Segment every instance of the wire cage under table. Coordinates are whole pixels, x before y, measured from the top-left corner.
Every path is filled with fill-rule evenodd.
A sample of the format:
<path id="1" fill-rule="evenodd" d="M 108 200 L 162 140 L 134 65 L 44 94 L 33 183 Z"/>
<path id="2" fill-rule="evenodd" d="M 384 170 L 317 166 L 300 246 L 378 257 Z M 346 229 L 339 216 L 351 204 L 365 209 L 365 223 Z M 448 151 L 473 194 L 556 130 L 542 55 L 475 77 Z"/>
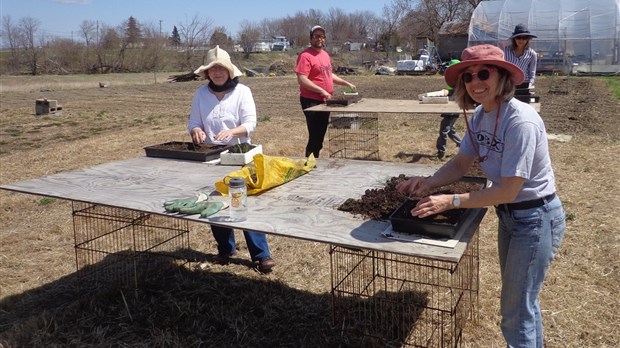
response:
<path id="1" fill-rule="evenodd" d="M 329 140 L 329 149 L 330 157 L 335 158 L 374 160 L 379 160 L 378 125 L 378 113 L 336 113 L 332 112 L 330 115 Z"/>
<path id="2" fill-rule="evenodd" d="M 456 347 L 462 345 L 462 332 L 468 318 L 477 320 L 477 315 L 479 276 L 479 238 L 476 230 L 459 263 L 382 252 L 347 248 L 338 246 L 330 246 L 330 252 L 333 316 L 334 324 L 355 335 L 361 336 L 382 346 L 391 345 L 414 347 Z"/>
<path id="3" fill-rule="evenodd" d="M 187 263 L 187 258 L 181 257 L 184 252 L 189 250 L 189 223 L 185 220 L 127 209 L 72 201 L 76 264 L 79 278 L 95 283 L 104 282 L 114 282 L 124 286 L 137 287 L 140 279 L 148 275 L 161 271 L 161 267 Z"/>

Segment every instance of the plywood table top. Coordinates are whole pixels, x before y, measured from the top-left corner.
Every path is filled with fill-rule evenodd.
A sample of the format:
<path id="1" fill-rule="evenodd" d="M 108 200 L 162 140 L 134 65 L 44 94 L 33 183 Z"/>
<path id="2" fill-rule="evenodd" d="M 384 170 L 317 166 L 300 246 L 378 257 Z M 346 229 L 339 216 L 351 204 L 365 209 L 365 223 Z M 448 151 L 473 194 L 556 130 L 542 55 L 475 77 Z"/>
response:
<path id="1" fill-rule="evenodd" d="M 462 111 L 454 101 L 450 101 L 444 104 L 424 104 L 418 100 L 375 99 L 371 98 L 362 98 L 360 101 L 344 106 L 322 104 L 308 108 L 309 111 L 317 111 L 363 113 L 405 113 L 428 114 L 455 113 L 462 114 Z M 532 103 L 528 104 L 534 107 L 540 113 L 540 103 Z"/>
<path id="2" fill-rule="evenodd" d="M 224 210 L 209 219 L 201 219 L 198 215 L 184 216 L 166 213 L 162 206 L 164 201 L 192 196 L 195 192 L 212 189 L 214 183 L 240 167 L 205 164 L 200 162 L 148 157 L 138 157 L 133 159 L 111 162 L 87 168 L 56 174 L 36 179 L 1 185 L 2 189 L 25 193 L 122 208 L 229 227 L 259 231 L 270 234 L 357 248 L 458 262 L 484 214 L 467 228 L 456 247 L 450 248 L 391 240 L 380 234 L 390 226 L 388 221 L 366 220 L 338 210 L 338 206 L 347 199 L 361 197 L 367 189 L 383 188 L 387 180 L 400 174 L 411 175 L 430 175 L 438 169 L 438 165 L 431 165 L 339 159 L 318 159 L 316 168 L 309 173 L 258 195 L 248 197 L 249 212 L 247 222 L 233 223 L 223 221 L 228 212 Z"/>

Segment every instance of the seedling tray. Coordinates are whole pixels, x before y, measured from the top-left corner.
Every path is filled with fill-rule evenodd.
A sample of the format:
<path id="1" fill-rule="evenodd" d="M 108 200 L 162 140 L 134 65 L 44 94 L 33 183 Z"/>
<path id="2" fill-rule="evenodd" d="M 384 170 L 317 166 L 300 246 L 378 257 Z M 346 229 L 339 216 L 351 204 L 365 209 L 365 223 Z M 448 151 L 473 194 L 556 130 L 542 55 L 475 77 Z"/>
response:
<path id="1" fill-rule="evenodd" d="M 177 159 L 199 161 L 204 162 L 214 160 L 220 158 L 220 153 L 230 148 L 230 146 L 222 145 L 194 144 L 191 142 L 169 142 L 161 144 L 145 147 L 146 157 L 156 157 Z"/>
<path id="2" fill-rule="evenodd" d="M 246 144 L 234 145 L 230 146 L 230 148 L 224 151 L 220 155 L 220 164 L 225 165 L 245 165 L 252 162 L 254 155 L 262 153 L 262 145 L 256 145 L 245 143 Z"/>
<path id="3" fill-rule="evenodd" d="M 443 212 L 443 213 L 422 218 L 412 216 L 410 212 L 420 199 L 408 199 L 391 214 L 389 219 L 392 225 L 392 230 L 401 233 L 416 234 L 439 238 L 453 238 L 456 234 L 463 223 L 468 219 L 471 214 L 475 214 L 477 209 L 454 209 Z M 487 179 L 478 177 L 464 177 L 460 181 L 471 183 L 479 183 L 481 189 L 487 186 Z"/>
<path id="4" fill-rule="evenodd" d="M 346 92 L 344 96 L 338 96 L 334 97 L 331 99 L 326 100 L 326 105 L 331 106 L 346 106 L 357 102 L 361 100 L 362 99 L 361 95 L 358 94 L 360 93 L 350 94 L 346 94 Z"/>

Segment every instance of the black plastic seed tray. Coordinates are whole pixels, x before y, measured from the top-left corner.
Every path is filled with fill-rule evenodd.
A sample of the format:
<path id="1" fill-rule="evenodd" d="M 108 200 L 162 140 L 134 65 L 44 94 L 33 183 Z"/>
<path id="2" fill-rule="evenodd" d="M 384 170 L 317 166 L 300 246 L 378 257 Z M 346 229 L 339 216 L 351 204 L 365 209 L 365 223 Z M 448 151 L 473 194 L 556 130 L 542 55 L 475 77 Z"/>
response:
<path id="1" fill-rule="evenodd" d="M 145 147 L 146 157 L 152 157 L 169 158 L 176 159 L 189 160 L 206 162 L 220 158 L 220 153 L 230 148 L 230 146 L 220 145 L 195 144 L 191 142 L 168 142 L 166 143 Z"/>
<path id="2" fill-rule="evenodd" d="M 439 214 L 423 218 L 414 217 L 409 213 L 415 206 L 419 200 L 407 199 L 403 204 L 392 213 L 389 219 L 392 225 L 392 230 L 400 233 L 417 234 L 437 238 L 453 238 L 456 234 L 463 223 L 468 219 L 470 215 L 475 214 L 478 209 L 452 209 Z M 480 184 L 480 189 L 487 187 L 488 183 L 486 178 L 478 177 L 463 177 L 461 181 Z"/>

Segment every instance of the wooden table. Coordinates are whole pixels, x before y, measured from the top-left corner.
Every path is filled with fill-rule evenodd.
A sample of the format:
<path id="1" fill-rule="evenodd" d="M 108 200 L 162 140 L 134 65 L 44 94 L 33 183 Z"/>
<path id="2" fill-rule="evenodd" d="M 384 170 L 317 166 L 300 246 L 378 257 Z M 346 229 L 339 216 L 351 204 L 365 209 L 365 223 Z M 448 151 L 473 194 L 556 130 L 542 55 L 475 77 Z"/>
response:
<path id="1" fill-rule="evenodd" d="M 309 111 L 330 112 L 329 140 L 329 149 L 330 157 L 380 160 L 379 151 L 379 114 L 384 113 L 415 114 L 434 114 L 453 113 L 461 115 L 463 112 L 453 100 L 443 104 L 426 104 L 416 100 L 404 100 L 382 99 L 363 98 L 357 102 L 345 106 L 321 104 L 305 109 Z M 536 110 L 540 112 L 540 103 L 530 103 Z M 471 109 L 467 114 L 471 115 Z"/>
<path id="2" fill-rule="evenodd" d="M 162 207 L 163 201 L 191 196 L 198 191 L 210 190 L 215 182 L 238 168 L 190 161 L 145 157 L 140 157 L 52 175 L 41 178 L 2 185 L 2 189 L 69 200 L 73 202 L 76 257 L 80 272 L 80 259 L 92 259 L 94 255 L 114 256 L 130 249 L 137 249 L 135 255 L 140 256 L 181 238 L 180 247 L 189 247 L 189 228 L 179 227 L 174 222 L 197 222 L 253 230 L 275 235 L 325 243 L 330 245 L 334 320 L 347 320 L 347 326 L 376 321 L 380 318 L 394 318 L 391 327 L 404 327 L 406 330 L 384 330 L 385 319 L 374 323 L 365 332 L 369 335 L 384 338 L 388 335 L 414 330 L 412 334 L 405 337 L 395 336 L 390 339 L 413 341 L 415 346 L 424 346 L 428 342 L 439 342 L 451 346 L 460 341 L 465 319 L 475 312 L 477 302 L 479 265 L 478 244 L 478 227 L 487 209 L 476 209 L 475 218 L 463 226 L 464 230 L 454 248 L 393 240 L 382 236 L 390 222 L 366 220 L 335 209 L 347 199 L 360 197 L 368 189 L 384 187 L 387 180 L 400 174 L 413 175 L 429 175 L 436 171 L 437 165 L 332 159 L 318 159 L 316 168 L 309 173 L 259 195 L 248 197 L 249 212 L 247 221 L 236 223 L 226 222 L 227 211 L 223 210 L 209 219 L 201 219 L 198 215 L 184 216 L 166 213 Z M 384 303 L 367 311 L 351 310 L 351 295 L 370 303 Z M 407 295 L 414 293 L 427 298 L 421 313 L 419 301 L 409 302 Z M 397 315 L 377 315 L 375 309 L 398 311 Z M 350 323 L 353 311 L 360 322 Z M 105 239 L 112 237 L 114 241 L 109 248 Z M 143 246 L 143 239 L 152 245 Z"/>
<path id="3" fill-rule="evenodd" d="M 462 111 L 454 101 L 450 101 L 445 104 L 424 104 L 420 101 L 416 100 L 372 99 L 374 98 L 362 98 L 360 101 L 344 106 L 322 104 L 311 107 L 305 110 L 312 111 L 343 112 L 344 113 L 404 113 L 427 114 L 456 113 L 462 114 Z M 534 107 L 540 113 L 540 103 L 531 103 L 530 105 Z"/>

